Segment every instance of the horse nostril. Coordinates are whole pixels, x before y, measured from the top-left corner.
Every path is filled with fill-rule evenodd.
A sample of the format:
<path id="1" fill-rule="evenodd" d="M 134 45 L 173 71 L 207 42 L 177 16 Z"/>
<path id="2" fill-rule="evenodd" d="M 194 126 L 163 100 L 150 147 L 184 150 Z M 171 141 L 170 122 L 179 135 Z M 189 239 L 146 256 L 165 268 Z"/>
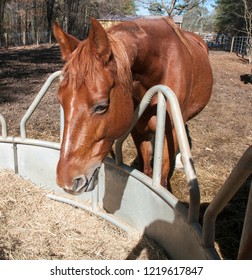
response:
<path id="1" fill-rule="evenodd" d="M 82 176 L 74 179 L 73 190 L 75 192 L 77 192 L 83 188 L 88 182 L 87 178 L 85 177 L 87 176 Z"/>

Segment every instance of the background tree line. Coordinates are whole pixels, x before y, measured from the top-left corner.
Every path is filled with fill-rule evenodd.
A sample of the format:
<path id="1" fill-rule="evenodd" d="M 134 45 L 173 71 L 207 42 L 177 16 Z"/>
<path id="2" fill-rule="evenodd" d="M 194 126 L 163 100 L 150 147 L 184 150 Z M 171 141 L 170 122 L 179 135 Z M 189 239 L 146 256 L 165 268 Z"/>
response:
<path id="1" fill-rule="evenodd" d="M 0 43 L 5 41 L 4 34 L 17 33 L 36 34 L 39 32 L 45 32 L 49 42 L 53 23 L 57 19 L 66 31 L 80 38 L 84 38 L 88 32 L 89 20 L 91 15 L 97 18 L 130 15 L 135 15 L 139 7 L 145 7 L 151 15 L 170 15 L 168 16 L 180 15 L 184 15 L 183 25 L 183 29 L 201 33 L 212 32 L 231 33 L 232 35 L 241 34 L 251 36 L 252 16 L 252 0 L 160 0 L 78 0 L 0 0 Z M 210 2 L 209 1 L 214 2 L 214 9 L 210 14 L 205 5 Z"/>
<path id="2" fill-rule="evenodd" d="M 135 14 L 135 5 L 133 0 L 109 0 L 111 1 L 104 0 L 0 0 L 0 41 L 4 40 L 4 34 L 10 34 L 11 32 L 20 33 L 28 33 L 47 32 L 48 40 L 51 34 L 52 24 L 57 19 L 67 32 L 76 35 L 80 38 L 84 38 L 88 31 L 89 21 L 91 16 L 98 18 L 113 15 L 130 15 Z"/>
<path id="3" fill-rule="evenodd" d="M 234 35 L 238 34 L 239 35 L 247 35 L 247 36 L 251 35 L 252 29 L 252 0 L 216 0 L 215 8 L 215 15 L 216 29 L 226 33 L 229 32 Z"/>
<path id="4" fill-rule="evenodd" d="M 201 31 L 229 33 L 229 32 L 233 35 L 243 35 L 251 33 L 252 5 L 252 0 L 155 0 L 157 1 L 149 0 L 136 0 L 146 7 L 152 15 L 167 15 L 172 16 L 177 14 L 184 16 L 184 20 L 183 29 L 200 32 Z M 206 5 L 212 3 L 213 10 L 210 14 Z"/>

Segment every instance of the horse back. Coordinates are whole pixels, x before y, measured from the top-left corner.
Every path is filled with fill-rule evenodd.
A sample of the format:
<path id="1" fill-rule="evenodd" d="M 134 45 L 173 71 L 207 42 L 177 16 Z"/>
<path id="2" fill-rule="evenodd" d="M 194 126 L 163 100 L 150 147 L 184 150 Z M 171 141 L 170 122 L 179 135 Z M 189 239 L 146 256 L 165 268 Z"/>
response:
<path id="1" fill-rule="evenodd" d="M 203 39 L 194 33 L 192 32 L 184 31 L 184 33 L 188 40 L 193 41 L 204 51 L 208 54 L 209 54 L 209 50 L 207 45 Z"/>

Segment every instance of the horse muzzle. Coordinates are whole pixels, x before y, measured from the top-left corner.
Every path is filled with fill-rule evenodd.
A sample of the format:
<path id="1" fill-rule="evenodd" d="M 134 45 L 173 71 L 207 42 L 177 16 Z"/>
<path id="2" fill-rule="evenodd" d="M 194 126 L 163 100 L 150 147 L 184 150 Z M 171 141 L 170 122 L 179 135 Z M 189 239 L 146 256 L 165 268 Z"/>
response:
<path id="1" fill-rule="evenodd" d="M 79 195 L 84 192 L 88 192 L 94 190 L 95 186 L 96 187 L 98 181 L 98 177 L 99 169 L 101 168 L 97 168 L 94 172 L 90 179 L 89 179 L 84 175 L 74 178 L 73 184 L 71 188 L 67 187 L 64 188 L 65 191 L 71 194 L 78 195 Z"/>

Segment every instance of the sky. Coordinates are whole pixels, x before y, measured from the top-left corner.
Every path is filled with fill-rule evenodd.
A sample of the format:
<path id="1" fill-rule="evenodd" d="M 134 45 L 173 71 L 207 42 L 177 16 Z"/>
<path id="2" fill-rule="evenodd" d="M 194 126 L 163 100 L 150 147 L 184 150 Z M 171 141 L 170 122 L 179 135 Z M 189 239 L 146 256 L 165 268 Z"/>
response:
<path id="1" fill-rule="evenodd" d="M 148 9 L 146 9 L 143 7 L 139 5 L 138 8 L 137 15 L 149 15 L 149 13 Z M 215 0 L 205 0 L 206 4 L 206 6 L 209 12 L 213 11 L 214 8 L 211 5 L 215 3 Z"/>

